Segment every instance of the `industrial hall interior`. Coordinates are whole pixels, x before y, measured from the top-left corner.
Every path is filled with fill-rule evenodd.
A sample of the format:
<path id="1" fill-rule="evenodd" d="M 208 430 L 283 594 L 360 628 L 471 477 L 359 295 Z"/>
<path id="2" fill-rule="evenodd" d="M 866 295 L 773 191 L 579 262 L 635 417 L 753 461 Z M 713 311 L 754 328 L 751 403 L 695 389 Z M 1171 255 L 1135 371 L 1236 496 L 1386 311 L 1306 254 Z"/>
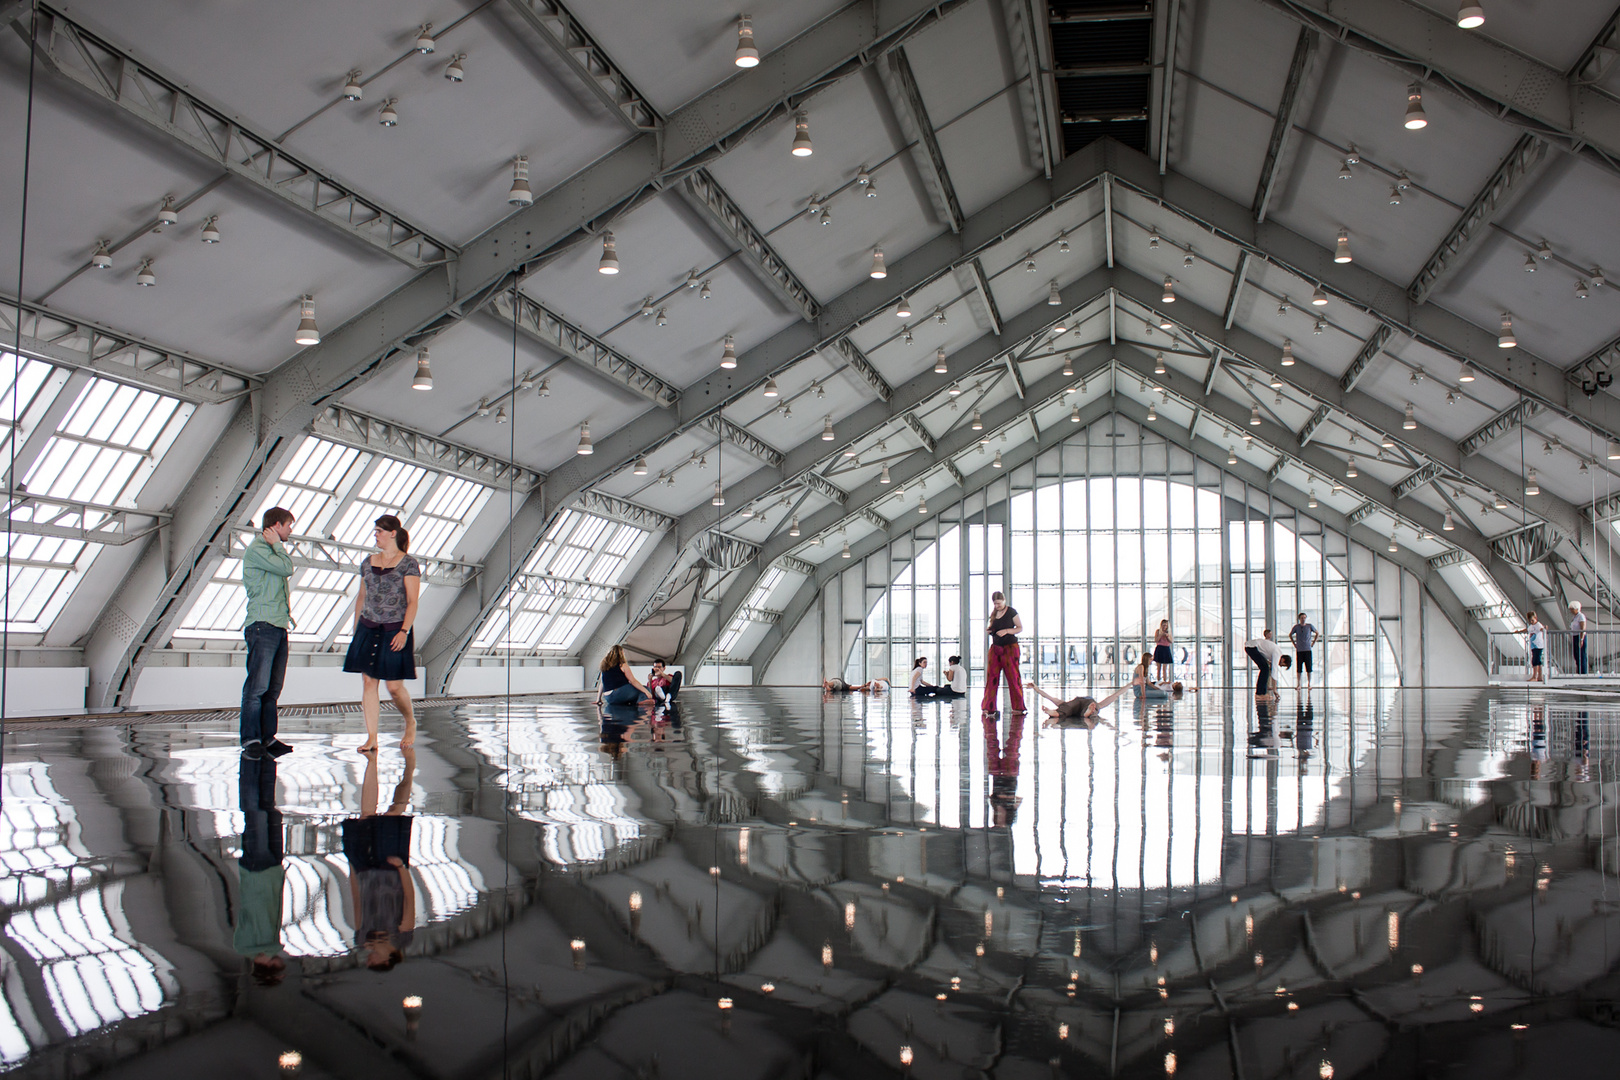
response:
<path id="1" fill-rule="evenodd" d="M 0 663 L 0 1073 L 44 1080 L 228 1076 L 322 1080 L 1049 1078 L 1613 1077 L 1620 1031 L 1620 0 L 753 0 L 738 9 L 703 0 L 0 0 L 0 468 L 5 474 Z"/>

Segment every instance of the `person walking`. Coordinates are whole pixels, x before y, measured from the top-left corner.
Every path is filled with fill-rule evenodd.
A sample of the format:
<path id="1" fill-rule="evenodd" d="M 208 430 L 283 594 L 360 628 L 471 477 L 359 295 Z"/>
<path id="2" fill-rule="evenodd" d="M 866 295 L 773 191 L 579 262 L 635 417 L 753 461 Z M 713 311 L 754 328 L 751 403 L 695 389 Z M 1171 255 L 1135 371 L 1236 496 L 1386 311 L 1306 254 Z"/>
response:
<path id="1" fill-rule="evenodd" d="M 284 546 L 296 521 L 294 515 L 284 507 L 266 509 L 261 520 L 261 533 L 250 542 L 242 557 L 242 580 L 247 599 L 244 628 L 247 651 L 246 669 L 239 725 L 242 754 L 249 759 L 284 755 L 294 749 L 277 738 L 277 703 L 283 686 L 288 657 L 288 632 L 292 624 L 289 581 L 296 569 Z"/>
<path id="2" fill-rule="evenodd" d="M 1299 612 L 1295 626 L 1290 628 L 1289 636 L 1295 649 L 1295 661 L 1298 678 L 1307 692 L 1311 689 L 1310 683 L 1313 672 L 1313 647 L 1320 637 L 1319 630 L 1307 621 L 1307 613 Z"/>
<path id="3" fill-rule="evenodd" d="M 1576 601 L 1569 604 L 1571 616 L 1568 627 L 1571 637 L 1574 673 L 1584 675 L 1588 673 L 1587 640 L 1587 618 L 1582 611 L 1582 604 Z"/>
<path id="4" fill-rule="evenodd" d="M 991 641 L 987 658 L 986 687 L 982 702 L 982 711 L 995 713 L 1001 675 L 1006 673 L 1011 709 L 1015 712 L 1025 712 L 1019 668 L 1020 653 L 1017 635 L 1023 631 L 1021 620 L 1016 610 L 1009 606 L 1003 593 L 998 590 L 992 594 L 993 607 L 986 627 Z"/>
<path id="5" fill-rule="evenodd" d="M 633 673 L 622 646 L 616 644 L 610 648 L 599 665 L 601 684 L 598 703 L 608 705 L 637 705 L 653 696 Z"/>
<path id="6" fill-rule="evenodd" d="M 1526 613 L 1527 625 L 1525 632 L 1530 655 L 1531 674 L 1527 682 L 1545 682 L 1544 663 L 1544 655 L 1547 637 L 1545 625 L 1540 623 L 1537 613 L 1533 610 Z"/>
<path id="7" fill-rule="evenodd" d="M 1173 643 L 1169 619 L 1162 619 L 1156 634 L 1153 659 L 1156 666 L 1156 682 L 1171 681 L 1174 662 Z"/>
<path id="8" fill-rule="evenodd" d="M 400 748 L 413 748 L 416 733 L 413 706 L 405 681 L 416 678 L 413 626 L 417 612 L 422 571 L 417 560 L 408 554 L 409 534 L 397 516 L 385 514 L 374 521 L 374 538 L 378 551 L 360 564 L 360 589 L 356 598 L 354 633 L 342 667 L 345 672 L 362 674 L 362 709 L 368 737 L 358 752 L 371 754 L 377 750 L 380 706 L 379 684 L 385 682 L 394 705 L 405 721 Z"/>
<path id="9" fill-rule="evenodd" d="M 1271 686 L 1271 673 L 1280 656 L 1281 650 L 1273 639 L 1273 631 L 1268 628 L 1262 631 L 1262 637 L 1248 640 L 1244 643 L 1245 653 L 1255 664 L 1258 670 L 1255 686 L 1256 699 L 1271 700 L 1277 697 Z"/>

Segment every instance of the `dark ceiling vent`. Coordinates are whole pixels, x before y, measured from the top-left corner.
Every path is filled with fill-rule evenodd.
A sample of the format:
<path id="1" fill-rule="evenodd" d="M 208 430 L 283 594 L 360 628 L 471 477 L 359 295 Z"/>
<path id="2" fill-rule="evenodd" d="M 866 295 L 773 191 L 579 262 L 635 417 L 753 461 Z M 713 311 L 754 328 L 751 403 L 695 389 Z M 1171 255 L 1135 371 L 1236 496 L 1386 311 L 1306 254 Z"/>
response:
<path id="1" fill-rule="evenodd" d="M 1152 74 L 1153 3 L 1148 0 L 1128 4 L 1117 0 L 1050 0 L 1049 13 L 1056 81 L 1065 153 L 1071 153 L 1106 135 L 1146 153 Z"/>

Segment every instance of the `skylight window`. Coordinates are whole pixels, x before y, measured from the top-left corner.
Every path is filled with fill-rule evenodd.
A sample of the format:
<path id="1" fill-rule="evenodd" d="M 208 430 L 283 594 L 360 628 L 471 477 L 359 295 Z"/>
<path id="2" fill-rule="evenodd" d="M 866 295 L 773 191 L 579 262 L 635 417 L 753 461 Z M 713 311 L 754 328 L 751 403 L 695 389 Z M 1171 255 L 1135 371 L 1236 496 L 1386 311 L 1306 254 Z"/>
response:
<path id="1" fill-rule="evenodd" d="M 717 642 L 714 652 L 719 655 L 729 656 L 737 643 L 750 626 L 757 622 L 767 621 L 758 617 L 785 575 L 785 570 L 772 566 L 762 576 Z"/>

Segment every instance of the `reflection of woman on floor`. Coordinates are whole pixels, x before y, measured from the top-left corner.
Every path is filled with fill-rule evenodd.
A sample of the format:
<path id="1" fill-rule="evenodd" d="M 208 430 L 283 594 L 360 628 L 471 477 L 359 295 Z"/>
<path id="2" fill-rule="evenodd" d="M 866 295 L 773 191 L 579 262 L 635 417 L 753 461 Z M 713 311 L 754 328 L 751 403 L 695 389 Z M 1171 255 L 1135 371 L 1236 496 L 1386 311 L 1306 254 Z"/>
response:
<path id="1" fill-rule="evenodd" d="M 1017 794 L 1022 730 L 1025 714 L 1021 709 L 1010 714 L 1005 742 L 1000 739 L 998 719 L 993 713 L 982 713 L 982 723 L 985 740 L 986 768 L 992 780 L 990 800 L 994 827 L 1010 827 L 1014 822 L 1021 799 Z"/>
<path id="2" fill-rule="evenodd" d="M 910 692 L 912 697 L 919 700 L 936 698 L 941 696 L 944 688 L 924 682 L 923 678 L 928 662 L 926 657 L 916 657 L 910 677 Z"/>
<path id="3" fill-rule="evenodd" d="M 1082 696 L 1067 700 L 1061 699 L 1032 684 L 1030 688 L 1042 697 L 1052 702 L 1055 707 L 1042 710 L 1048 718 L 1045 725 L 1049 727 L 1068 722 L 1079 722 L 1090 728 L 1099 724 L 1101 710 L 1112 704 L 1128 690 L 1131 684 L 1122 687 L 1106 698 L 1099 700 L 1090 697 Z"/>
<path id="4" fill-rule="evenodd" d="M 363 783 L 361 817 L 344 820 L 341 827 L 343 850 L 350 865 L 350 886 L 357 947 L 365 952 L 365 966 L 377 972 L 389 971 L 401 961 L 415 933 L 415 889 L 408 865 L 412 817 L 407 813 L 416 763 L 413 748 L 404 750 L 405 770 L 393 793 L 393 801 L 383 813 L 378 812 L 379 782 L 377 757 L 368 755 Z"/>

